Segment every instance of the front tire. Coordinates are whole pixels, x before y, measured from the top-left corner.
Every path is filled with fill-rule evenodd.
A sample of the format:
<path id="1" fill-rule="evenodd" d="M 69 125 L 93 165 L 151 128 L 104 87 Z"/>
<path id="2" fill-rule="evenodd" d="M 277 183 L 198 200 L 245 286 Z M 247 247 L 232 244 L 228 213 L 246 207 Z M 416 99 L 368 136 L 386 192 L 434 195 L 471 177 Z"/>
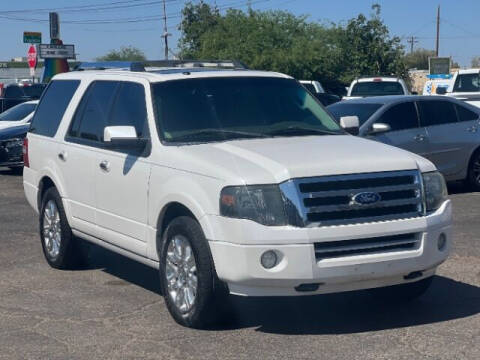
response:
<path id="1" fill-rule="evenodd" d="M 377 299 L 383 301 L 381 302 L 398 304 L 401 303 L 407 303 L 412 301 L 420 297 L 427 291 L 431 284 L 433 280 L 433 276 L 426 278 L 415 282 L 391 286 L 379 288 L 369 289 L 370 293 Z"/>
<path id="2" fill-rule="evenodd" d="M 47 190 L 44 195 L 42 200 L 39 221 L 41 243 L 45 258 L 50 266 L 57 269 L 76 269 L 83 261 L 83 255 L 82 250 L 73 237 L 71 229 L 68 223 L 61 198 L 56 189 L 53 187 Z"/>
<path id="3" fill-rule="evenodd" d="M 228 301 L 228 293 L 225 285 L 220 282 L 217 277 L 207 241 L 199 224 L 193 218 L 186 216 L 174 218 L 168 225 L 163 236 L 159 271 L 162 290 L 167 307 L 174 320 L 181 325 L 194 328 L 203 328 L 218 322 L 225 316 L 225 311 Z"/>

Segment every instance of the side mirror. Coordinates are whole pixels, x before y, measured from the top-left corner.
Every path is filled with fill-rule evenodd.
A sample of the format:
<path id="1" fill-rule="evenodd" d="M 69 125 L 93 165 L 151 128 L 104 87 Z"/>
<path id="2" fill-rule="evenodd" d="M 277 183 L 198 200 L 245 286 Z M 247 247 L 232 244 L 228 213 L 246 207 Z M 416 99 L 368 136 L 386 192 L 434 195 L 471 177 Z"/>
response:
<path id="1" fill-rule="evenodd" d="M 390 125 L 383 123 L 374 123 L 370 131 L 370 134 L 377 134 L 387 132 L 391 130 L 391 129 Z"/>
<path id="2" fill-rule="evenodd" d="M 340 126 L 344 129 L 349 133 L 353 135 L 358 135 L 359 133 L 359 118 L 356 116 L 345 116 L 340 118 Z"/>
<path id="3" fill-rule="evenodd" d="M 135 127 L 131 126 L 110 126 L 104 128 L 104 143 L 111 146 L 116 147 L 133 147 L 137 148 L 143 146 L 145 143 L 145 139 L 138 138 Z"/>
<path id="4" fill-rule="evenodd" d="M 436 90 L 436 94 L 439 95 L 445 95 L 447 92 L 447 88 L 443 87 L 437 87 Z"/>

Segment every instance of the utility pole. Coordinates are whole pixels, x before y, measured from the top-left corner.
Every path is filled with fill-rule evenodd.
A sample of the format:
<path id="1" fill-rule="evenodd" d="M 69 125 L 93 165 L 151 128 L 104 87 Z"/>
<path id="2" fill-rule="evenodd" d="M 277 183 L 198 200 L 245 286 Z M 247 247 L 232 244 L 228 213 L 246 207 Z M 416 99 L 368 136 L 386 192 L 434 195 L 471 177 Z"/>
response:
<path id="1" fill-rule="evenodd" d="M 412 36 L 410 37 L 409 37 L 407 41 L 410 45 L 410 53 L 413 53 L 414 45 L 416 43 L 418 43 L 417 37 L 413 36 Z"/>
<path id="2" fill-rule="evenodd" d="M 436 52 L 436 57 L 440 56 L 439 55 L 439 40 L 440 22 L 440 5 L 438 5 L 437 12 L 436 30 L 436 49 L 435 54 Z"/>
<path id="3" fill-rule="evenodd" d="M 168 33 L 167 24 L 166 5 L 166 2 L 167 1 L 163 0 L 163 7 L 164 17 L 163 15 L 164 24 L 163 33 L 162 37 L 164 38 L 165 46 L 165 56 L 164 54 L 165 60 L 168 60 L 169 49 L 168 48 L 168 36 L 172 36 L 170 35 L 172 34 Z"/>

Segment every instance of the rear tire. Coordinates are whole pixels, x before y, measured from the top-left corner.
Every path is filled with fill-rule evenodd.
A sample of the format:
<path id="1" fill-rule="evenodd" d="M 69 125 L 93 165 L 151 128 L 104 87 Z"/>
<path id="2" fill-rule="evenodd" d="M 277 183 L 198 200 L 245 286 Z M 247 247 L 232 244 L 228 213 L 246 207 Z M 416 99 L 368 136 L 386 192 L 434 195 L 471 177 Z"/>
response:
<path id="1" fill-rule="evenodd" d="M 217 278 L 208 243 L 198 222 L 187 216 L 181 216 L 172 220 L 168 225 L 163 235 L 159 270 L 161 286 L 167 308 L 176 322 L 183 326 L 194 328 L 203 328 L 217 323 L 228 318 L 229 310 L 229 297 L 227 287 Z"/>
<path id="2" fill-rule="evenodd" d="M 57 269 L 76 269 L 83 263 L 84 257 L 83 249 L 81 249 L 80 245 L 73 236 L 71 229 L 68 223 L 61 198 L 56 188 L 52 187 L 47 190 L 44 195 L 42 200 L 39 219 L 39 228 L 42 247 L 45 258 L 50 266 Z"/>
<path id="3" fill-rule="evenodd" d="M 467 178 L 467 183 L 470 189 L 474 191 L 480 191 L 480 150 L 476 150 L 470 159 Z"/>
<path id="4" fill-rule="evenodd" d="M 377 299 L 383 302 L 388 303 L 393 303 L 397 304 L 402 303 L 407 303 L 412 301 L 420 297 L 427 291 L 431 284 L 433 280 L 433 276 L 415 282 L 391 286 L 379 288 L 369 289 L 370 293 Z"/>

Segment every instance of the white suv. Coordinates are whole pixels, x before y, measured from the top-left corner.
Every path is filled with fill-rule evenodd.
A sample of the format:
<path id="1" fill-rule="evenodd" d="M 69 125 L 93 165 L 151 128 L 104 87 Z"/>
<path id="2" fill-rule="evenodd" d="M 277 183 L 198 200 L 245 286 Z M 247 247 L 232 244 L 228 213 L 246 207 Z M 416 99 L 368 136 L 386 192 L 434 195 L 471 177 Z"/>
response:
<path id="1" fill-rule="evenodd" d="M 451 226 L 451 204 L 447 197 L 444 180 L 432 163 L 419 156 L 390 146 L 349 135 L 297 81 L 283 74 L 242 70 L 228 71 L 181 68 L 154 72 L 78 71 L 55 76 L 41 100 L 24 146 L 24 190 L 29 203 L 39 212 L 41 241 L 46 259 L 54 268 L 72 268 L 82 259 L 77 239 L 84 239 L 158 269 L 167 307 L 176 321 L 186 326 L 199 327 L 216 320 L 226 306 L 229 293 L 247 296 L 276 296 L 307 295 L 365 289 L 394 301 L 415 298 L 426 290 L 438 265 L 446 259 L 452 242 Z M 359 119 L 347 116 L 339 122 L 354 133 Z"/>
<path id="2" fill-rule="evenodd" d="M 343 100 L 348 100 L 366 97 L 396 95 L 410 95 L 410 93 L 405 82 L 401 78 L 393 77 L 363 77 L 358 79 L 353 80 Z"/>

